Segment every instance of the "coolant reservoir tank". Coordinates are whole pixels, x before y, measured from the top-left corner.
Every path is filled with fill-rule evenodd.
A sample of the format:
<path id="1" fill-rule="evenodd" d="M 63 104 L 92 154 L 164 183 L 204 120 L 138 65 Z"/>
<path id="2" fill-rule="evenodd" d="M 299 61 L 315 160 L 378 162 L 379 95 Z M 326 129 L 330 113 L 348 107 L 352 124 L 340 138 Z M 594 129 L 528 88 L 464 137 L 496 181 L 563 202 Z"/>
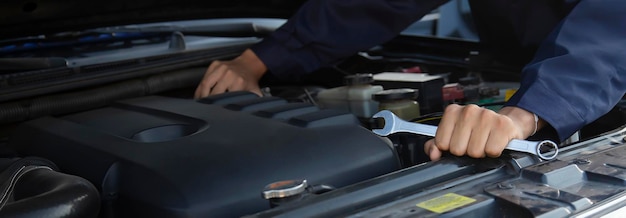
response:
<path id="1" fill-rule="evenodd" d="M 416 100 L 418 96 L 418 89 L 411 89 L 405 88 L 403 89 L 391 89 L 382 91 L 377 93 L 372 96 L 374 100 L 379 102 L 379 110 L 390 110 L 399 117 L 405 120 L 411 120 L 420 117 L 420 109 L 419 104 Z"/>
<path id="2" fill-rule="evenodd" d="M 337 87 L 320 91 L 317 95 L 317 100 L 320 106 L 320 107 L 344 110 L 352 113 L 359 117 L 368 118 L 372 116 L 377 110 L 378 106 L 378 102 L 372 100 L 371 98 L 372 94 L 382 91 L 383 87 L 379 85 L 372 85 L 373 79 L 373 74 L 356 74 L 354 75 L 345 76 L 345 82 L 346 86 Z"/>

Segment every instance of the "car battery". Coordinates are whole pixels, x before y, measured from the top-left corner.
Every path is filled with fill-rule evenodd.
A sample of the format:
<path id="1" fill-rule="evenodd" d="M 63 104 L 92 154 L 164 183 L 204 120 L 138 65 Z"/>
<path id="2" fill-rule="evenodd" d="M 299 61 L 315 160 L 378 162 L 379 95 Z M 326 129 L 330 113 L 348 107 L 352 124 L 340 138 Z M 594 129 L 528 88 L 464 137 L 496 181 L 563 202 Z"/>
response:
<path id="1" fill-rule="evenodd" d="M 562 147 L 557 158 L 549 161 L 542 160 L 531 154 L 510 151 L 506 151 L 498 158 L 475 159 L 467 157 L 446 156 L 440 160 L 419 165 L 309 198 L 245 217 L 427 217 L 605 217 L 623 217 L 626 200 L 626 160 L 625 127 L 620 128 L 590 139 Z"/>
<path id="2" fill-rule="evenodd" d="M 420 106 L 420 114 L 424 115 L 430 113 L 443 111 L 444 104 L 443 99 L 442 88 L 444 85 L 444 78 L 439 75 L 431 75 L 423 73 L 413 73 L 391 72 L 382 72 L 384 73 L 375 74 L 373 84 L 380 85 L 385 89 L 399 89 L 406 88 L 417 89 L 419 93 L 417 99 Z"/>

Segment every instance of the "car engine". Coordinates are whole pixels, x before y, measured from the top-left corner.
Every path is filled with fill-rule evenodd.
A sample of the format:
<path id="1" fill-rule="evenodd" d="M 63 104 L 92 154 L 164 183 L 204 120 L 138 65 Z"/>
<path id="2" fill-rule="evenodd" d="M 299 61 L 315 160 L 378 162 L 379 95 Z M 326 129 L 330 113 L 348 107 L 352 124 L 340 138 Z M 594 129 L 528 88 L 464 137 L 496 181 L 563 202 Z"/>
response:
<path id="1" fill-rule="evenodd" d="M 285 21 L 277 19 L 213 19 L 208 20 L 112 27 L 55 35 L 44 38 L 31 38 L 0 42 L 0 102 L 2 191 L 0 214 L 6 216 L 126 217 L 407 217 L 460 216 L 564 217 L 574 215 L 602 215 L 626 206 L 626 164 L 621 157 L 625 150 L 625 104 L 620 103 L 608 114 L 580 131 L 568 141 L 559 144 L 561 151 L 556 160 L 547 161 L 526 153 L 508 151 L 499 158 L 477 159 L 449 156 L 432 163 L 423 152 L 423 143 L 431 137 L 405 133 L 381 137 L 370 131 L 382 125 L 372 114 L 384 109 L 393 111 L 407 121 L 437 125 L 445 106 L 451 103 L 473 104 L 498 110 L 519 85 L 519 66 L 498 62 L 472 41 L 409 35 L 401 35 L 389 42 L 359 53 L 340 62 L 293 81 L 282 81 L 267 75 L 260 81 L 265 95 L 261 97 L 249 92 L 231 92 L 193 100 L 193 92 L 211 61 L 231 59 L 260 39 L 253 34 L 265 34 Z M 548 130 L 537 134 L 537 138 L 554 140 L 556 136 Z M 210 32 L 200 30 L 225 26 L 238 28 Z"/>

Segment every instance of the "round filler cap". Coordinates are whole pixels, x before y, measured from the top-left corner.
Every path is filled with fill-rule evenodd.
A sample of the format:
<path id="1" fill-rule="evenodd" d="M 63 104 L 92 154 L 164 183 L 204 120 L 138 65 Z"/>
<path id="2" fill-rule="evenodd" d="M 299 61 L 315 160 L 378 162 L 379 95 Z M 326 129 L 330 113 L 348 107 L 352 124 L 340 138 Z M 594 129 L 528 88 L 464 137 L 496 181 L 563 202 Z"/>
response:
<path id="1" fill-rule="evenodd" d="M 263 193 L 263 197 L 266 199 L 283 198 L 293 196 L 304 192 L 308 186 L 306 180 L 287 180 L 283 181 L 275 182 L 270 184 L 265 187 Z"/>

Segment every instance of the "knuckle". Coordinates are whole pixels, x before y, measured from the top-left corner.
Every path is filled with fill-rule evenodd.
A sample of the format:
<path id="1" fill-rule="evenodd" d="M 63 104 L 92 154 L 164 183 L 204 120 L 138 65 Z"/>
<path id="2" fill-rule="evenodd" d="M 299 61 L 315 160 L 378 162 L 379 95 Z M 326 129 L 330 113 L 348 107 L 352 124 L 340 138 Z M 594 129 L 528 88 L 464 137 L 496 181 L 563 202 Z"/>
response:
<path id="1" fill-rule="evenodd" d="M 501 155 L 502 151 L 503 150 L 496 147 L 492 146 L 489 146 L 485 148 L 485 152 L 487 156 L 492 157 L 499 157 Z"/>
<path id="2" fill-rule="evenodd" d="M 230 71 L 227 65 L 220 64 L 216 69 L 223 72 L 224 73 L 228 73 L 228 71 Z"/>
<path id="3" fill-rule="evenodd" d="M 512 127 L 514 127 L 510 124 L 512 124 L 511 120 L 505 117 L 499 117 L 496 122 L 497 128 L 503 130 L 508 131 L 506 132 L 513 130 Z"/>
<path id="4" fill-rule="evenodd" d="M 451 146 L 449 150 L 451 154 L 452 154 L 456 156 L 461 156 L 465 155 L 466 151 L 459 146 Z"/>
<path id="5" fill-rule="evenodd" d="M 482 151 L 468 150 L 468 153 L 467 151 L 468 156 L 469 156 L 473 158 L 480 158 L 484 157 L 484 153 Z"/>
<path id="6" fill-rule="evenodd" d="M 477 115 L 481 113 L 481 108 L 478 107 L 478 106 L 471 104 L 464 107 L 461 113 L 462 118 L 465 119 L 476 117 Z"/>
<path id="7" fill-rule="evenodd" d="M 469 104 L 464 107 L 468 110 L 476 111 L 479 110 L 483 109 L 482 108 L 475 104 Z"/>
<path id="8" fill-rule="evenodd" d="M 209 69 L 213 69 L 217 68 L 223 64 L 219 61 L 214 61 L 208 66 L 210 67 L 206 70 L 209 71 Z"/>
<path id="9" fill-rule="evenodd" d="M 234 80 L 235 84 L 239 84 L 237 85 L 242 84 L 244 83 L 244 79 L 240 77 L 236 77 Z"/>
<path id="10" fill-rule="evenodd" d="M 450 146 L 449 146 L 448 142 L 447 142 L 444 140 L 440 138 L 435 138 L 434 141 L 434 145 L 441 149 L 442 150 L 448 150 Z"/>
<path id="11" fill-rule="evenodd" d="M 479 115 L 479 119 L 481 122 L 483 127 L 487 127 L 498 128 L 501 126 L 500 120 L 501 120 L 495 112 L 490 110 L 482 110 Z"/>
<path id="12" fill-rule="evenodd" d="M 461 114 L 461 120 L 468 120 L 470 118 L 474 117 L 475 115 L 476 114 L 471 112 L 473 111 L 467 110 L 463 110 L 463 112 Z"/>
<path id="13" fill-rule="evenodd" d="M 488 119 L 496 116 L 497 114 L 496 112 L 491 110 L 485 109 L 484 109 L 480 111 L 480 114 L 481 118 L 486 119 Z"/>
<path id="14" fill-rule="evenodd" d="M 445 108 L 444 113 L 453 113 L 459 110 L 461 106 L 456 104 L 451 104 L 449 105 Z"/>
<path id="15" fill-rule="evenodd" d="M 466 153 L 467 153 L 467 155 L 473 158 L 480 158 L 484 157 L 485 153 L 486 152 L 480 149 L 468 149 Z"/>
<path id="16" fill-rule="evenodd" d="M 211 86 L 210 82 L 206 80 L 202 80 L 199 85 L 199 88 L 206 89 L 211 87 Z"/>

